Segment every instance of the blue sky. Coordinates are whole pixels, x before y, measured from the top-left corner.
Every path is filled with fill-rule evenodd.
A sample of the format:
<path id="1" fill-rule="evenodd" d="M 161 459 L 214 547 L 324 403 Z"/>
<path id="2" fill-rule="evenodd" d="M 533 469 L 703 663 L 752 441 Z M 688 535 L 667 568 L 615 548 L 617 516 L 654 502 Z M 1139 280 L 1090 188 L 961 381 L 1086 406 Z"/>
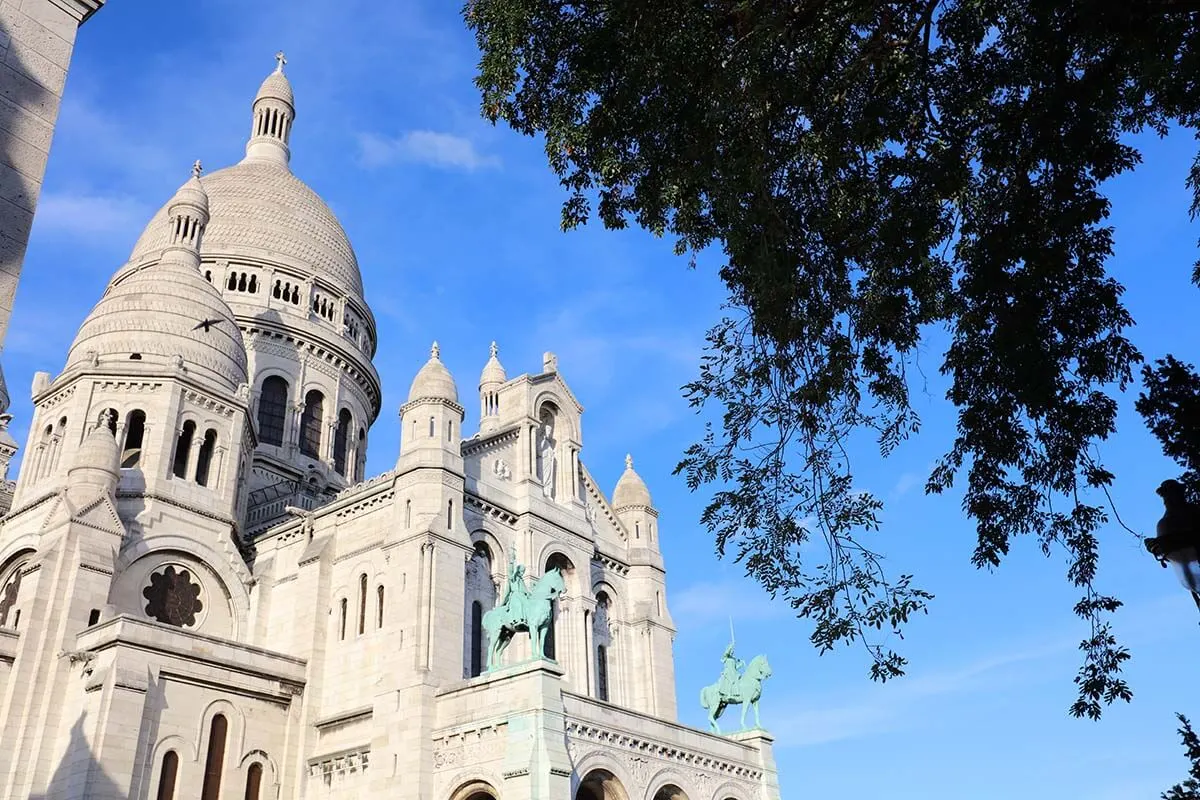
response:
<path id="1" fill-rule="evenodd" d="M 732 613 L 743 653 L 767 652 L 775 670 L 764 700 L 763 723 L 776 734 L 784 797 L 903 798 L 1150 798 L 1185 774 L 1172 711 L 1200 715 L 1193 675 L 1200 649 L 1196 611 L 1187 595 L 1115 523 L 1102 534 L 1102 585 L 1128 602 L 1115 625 L 1134 655 L 1127 672 L 1137 697 L 1095 724 L 1067 717 L 1083 627 L 1071 613 L 1076 593 L 1064 583 L 1064 557 L 1043 558 L 1033 542 L 1021 542 L 995 575 L 970 567 L 973 531 L 959 513 L 959 496 L 925 497 L 921 490 L 929 465 L 948 445 L 954 427 L 937 370 L 941 351 L 931 343 L 921 355 L 929 389 L 916 398 L 926 429 L 889 459 L 860 458 L 858 480 L 889 501 L 877 542 L 894 573 L 911 572 L 937 599 L 899 644 L 911 663 L 910 676 L 882 686 L 868 682 L 866 654 L 854 648 L 818 657 L 807 643 L 809 626 L 766 598 L 735 564 L 719 561 L 698 519 L 705 497 L 690 494 L 671 470 L 700 427 L 678 391 L 695 374 L 706 328 L 718 318 L 723 293 L 710 258 L 693 272 L 663 242 L 638 231 L 558 231 L 561 191 L 546 167 L 539 143 L 480 121 L 472 81 L 476 52 L 452 2 L 436 1 L 209 0 L 197 3 L 111 2 L 81 30 L 4 357 L 18 440 L 24 443 L 33 371 L 60 370 L 74 331 L 157 207 L 183 182 L 196 157 L 212 170 L 241 159 L 253 94 L 282 47 L 297 96 L 292 168 L 330 202 L 355 244 L 379 327 L 383 411 L 372 432 L 369 473 L 389 469 L 397 453 L 396 411 L 435 337 L 464 397 L 471 397 L 493 338 L 510 376 L 539 369 L 543 350 L 557 352 L 561 371 L 584 405 L 584 459 L 610 492 L 630 451 L 659 508 L 672 610 L 679 628 L 675 649 L 681 719 L 699 725 L 698 689 L 715 680 Z M 1196 289 L 1187 281 L 1197 250 L 1183 181 L 1196 144 L 1179 134 L 1164 141 L 1144 139 L 1146 164 L 1112 185 L 1118 251 L 1113 266 L 1138 325 L 1133 336 L 1146 355 L 1197 358 Z M 1128 396 L 1122 400 L 1122 432 L 1102 452 L 1119 477 L 1113 495 L 1127 524 L 1149 532 L 1162 511 L 1153 487 L 1176 472 L 1144 430 Z M 478 421 L 469 401 L 468 431 Z"/>

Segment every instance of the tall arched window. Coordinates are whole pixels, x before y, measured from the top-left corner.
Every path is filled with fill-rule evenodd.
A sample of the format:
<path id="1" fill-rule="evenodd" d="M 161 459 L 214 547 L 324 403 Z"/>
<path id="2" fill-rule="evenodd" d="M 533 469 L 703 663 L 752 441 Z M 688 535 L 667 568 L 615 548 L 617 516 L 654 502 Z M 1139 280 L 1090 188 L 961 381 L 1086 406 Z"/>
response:
<path id="1" fill-rule="evenodd" d="M 321 444 L 321 433 L 324 397 L 320 391 L 313 389 L 306 394 L 304 408 L 301 418 L 300 444 L 300 450 L 303 455 L 313 458 L 320 458 Z"/>
<path id="2" fill-rule="evenodd" d="M 600 644 L 597 648 L 596 681 L 597 689 L 597 697 L 602 701 L 609 701 L 608 673 L 608 664 L 607 647 Z"/>
<path id="3" fill-rule="evenodd" d="M 345 640 L 348 608 L 348 602 L 347 598 L 342 598 L 340 602 L 339 640 Z"/>
<path id="4" fill-rule="evenodd" d="M 471 608 L 470 671 L 470 677 L 480 676 L 483 670 L 483 633 L 482 622 L 483 610 L 482 603 L 477 600 L 472 602 Z"/>
<path id="5" fill-rule="evenodd" d="M 179 761 L 178 754 L 173 750 L 168 750 L 163 756 L 159 779 L 158 790 L 156 796 L 157 800 L 174 800 Z"/>
<path id="6" fill-rule="evenodd" d="M 196 427 L 194 421 L 188 420 L 184 424 L 177 441 L 173 465 L 173 476 L 180 478 L 185 478 L 189 458 Z"/>
<path id="7" fill-rule="evenodd" d="M 216 430 L 208 429 L 201 444 L 198 456 L 195 480 L 198 485 L 207 486 L 209 481 L 213 456 L 216 447 L 217 435 Z"/>
<path id="8" fill-rule="evenodd" d="M 429 437 L 435 437 L 435 418 L 432 416 L 430 416 L 429 421 Z"/>
<path id="9" fill-rule="evenodd" d="M 335 431 L 334 446 L 334 466 L 336 471 L 343 476 L 347 476 L 347 461 L 352 422 L 351 412 L 344 408 L 339 412 L 338 423 Z"/>
<path id="10" fill-rule="evenodd" d="M 258 411 L 258 425 L 260 442 L 281 447 L 283 442 L 288 401 L 289 385 L 286 380 L 278 376 L 269 376 L 262 383 Z"/>
<path id="11" fill-rule="evenodd" d="M 122 468 L 136 468 L 140 462 L 145 432 L 146 414 L 140 410 L 132 410 L 127 416 L 126 420 L 124 445 L 122 450 L 121 463 Z"/>
<path id="12" fill-rule="evenodd" d="M 367 603 L 368 577 L 365 573 L 360 575 L 359 584 L 359 596 L 360 602 L 359 606 L 358 627 L 358 635 L 365 633 L 365 627 Z"/>
<path id="13" fill-rule="evenodd" d="M 201 794 L 201 800 L 219 800 L 220 789 L 222 777 L 228 724 L 224 715 L 218 714 L 213 717 L 210 729 L 207 756 Z"/>
<path id="14" fill-rule="evenodd" d="M 407 499 L 405 505 L 405 524 L 406 528 L 411 527 L 412 519 L 412 504 L 411 499 Z"/>
<path id="15" fill-rule="evenodd" d="M 609 670 L 609 615 L 611 608 L 611 604 L 608 594 L 603 591 L 596 593 L 596 603 L 595 612 L 592 622 L 592 638 L 595 644 L 596 697 L 603 701 L 608 701 L 610 697 Z"/>
<path id="16" fill-rule="evenodd" d="M 454 502 L 452 499 L 448 501 L 446 523 L 448 530 L 454 530 Z"/>
<path id="17" fill-rule="evenodd" d="M 365 429 L 360 427 L 358 434 L 357 463 L 355 469 L 355 481 L 362 481 L 364 477 L 366 454 L 366 433 Z"/>
<path id="18" fill-rule="evenodd" d="M 555 631 L 557 623 L 558 601 L 552 603 L 550 624 L 546 633 L 544 645 L 544 657 L 551 660 L 557 660 Z M 546 561 L 543 574 L 554 568 L 559 569 L 562 573 L 565 581 L 574 568 L 569 559 L 561 553 L 554 553 Z"/>
<path id="19" fill-rule="evenodd" d="M 379 585 L 377 588 L 377 629 L 381 629 L 383 627 L 384 615 L 384 606 L 385 590 L 383 585 Z"/>
<path id="20" fill-rule="evenodd" d="M 259 800 L 263 771 L 261 763 L 255 762 L 249 768 L 247 772 L 246 785 L 244 800 Z"/>

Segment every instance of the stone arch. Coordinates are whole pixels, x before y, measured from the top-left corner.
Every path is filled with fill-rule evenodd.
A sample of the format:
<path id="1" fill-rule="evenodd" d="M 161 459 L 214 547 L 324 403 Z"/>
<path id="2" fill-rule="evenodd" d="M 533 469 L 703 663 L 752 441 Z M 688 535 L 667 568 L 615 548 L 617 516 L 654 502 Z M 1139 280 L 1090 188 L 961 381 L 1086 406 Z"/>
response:
<path id="1" fill-rule="evenodd" d="M 555 416 L 556 432 L 555 437 L 561 441 L 564 437 L 576 442 L 581 441 L 578 421 L 573 402 L 568 398 L 553 389 L 544 389 L 535 396 L 532 409 L 534 419 L 541 420 L 543 411 L 547 405 L 552 405 Z M 561 425 L 565 428 L 559 433 L 557 427 Z"/>
<path id="2" fill-rule="evenodd" d="M 227 721 L 225 753 L 232 753 L 244 751 L 245 725 L 244 715 L 237 706 L 225 698 L 216 698 L 208 703 L 198 720 L 196 741 L 198 745 L 195 750 L 197 762 L 201 760 L 208 749 L 208 738 L 213 718 L 219 714 L 224 715 Z"/>
<path id="3" fill-rule="evenodd" d="M 489 781 L 477 778 L 462 783 L 450 796 L 450 800 L 500 800 L 500 794 Z"/>
<path id="4" fill-rule="evenodd" d="M 22 608 L 28 603 L 34 592 L 34 587 L 28 585 L 26 577 L 32 566 L 37 551 L 28 547 L 18 551 L 5 560 L 0 570 L 0 627 L 12 629 L 19 628 L 19 619 Z"/>
<path id="5" fill-rule="evenodd" d="M 665 767 L 657 772 L 647 783 L 648 788 L 644 800 L 692 800 L 685 787 L 690 785 L 682 776 L 671 767 Z"/>
<path id="6" fill-rule="evenodd" d="M 245 753 L 241 758 L 238 764 L 238 771 L 245 773 L 254 762 L 260 764 L 264 767 L 263 786 L 271 786 L 278 783 L 278 770 L 276 762 L 266 751 L 259 749 L 253 749 Z M 259 797 L 265 797 L 268 793 L 262 792 Z"/>
<path id="7" fill-rule="evenodd" d="M 576 567 L 575 560 L 571 558 L 569 549 L 557 540 L 551 540 L 544 545 L 535 564 L 528 565 L 528 569 L 532 570 L 536 568 L 538 575 L 544 574 L 552 559 L 558 557 L 567 561 L 567 566 L 564 570 L 565 596 L 570 597 L 578 597 L 582 590 L 580 583 L 580 570 Z"/>
<path id="8" fill-rule="evenodd" d="M 162 755 L 168 750 L 174 750 L 179 754 L 181 761 L 181 768 L 183 762 L 194 762 L 198 760 L 199 756 L 196 746 L 196 742 L 191 742 L 177 734 L 170 734 L 159 740 L 154 747 L 151 762 L 154 766 L 151 783 L 152 786 L 157 786 L 158 773 L 161 767 Z"/>
<path id="9" fill-rule="evenodd" d="M 744 788 L 733 782 L 726 782 L 719 787 L 713 796 L 717 800 L 743 800 L 746 796 L 743 794 Z"/>
<path id="10" fill-rule="evenodd" d="M 608 782 L 600 781 L 602 787 L 609 790 L 611 794 L 598 794 L 599 800 L 635 800 L 637 783 L 621 761 L 613 757 L 611 753 L 601 750 L 594 750 L 577 759 L 573 766 L 577 784 L 573 796 L 577 800 L 593 800 L 580 792 L 592 777 L 604 777 Z M 613 793 L 613 789 L 619 789 L 619 793 Z"/>
<path id="11" fill-rule="evenodd" d="M 194 539 L 176 535 L 156 535 L 149 540 L 142 539 L 120 554 L 108 600 L 120 613 L 127 612 L 146 619 L 144 591 L 152 573 L 173 563 L 193 571 L 190 578 L 199 581 L 204 595 L 199 613 L 203 617 L 186 629 L 237 639 L 248 623 L 249 599 L 242 577 L 235 572 L 226 561 Z"/>
<path id="12" fill-rule="evenodd" d="M 507 573 L 508 552 L 498 536 L 484 525 L 476 524 L 470 535 L 472 546 L 481 543 L 486 545 L 490 553 L 492 577 L 494 581 L 500 581 Z"/>
<path id="13" fill-rule="evenodd" d="M 627 617 L 622 595 L 608 580 L 602 578 L 593 582 L 591 593 L 591 597 L 596 598 L 602 593 L 608 596 L 610 604 L 610 619 L 615 620 L 623 620 Z"/>

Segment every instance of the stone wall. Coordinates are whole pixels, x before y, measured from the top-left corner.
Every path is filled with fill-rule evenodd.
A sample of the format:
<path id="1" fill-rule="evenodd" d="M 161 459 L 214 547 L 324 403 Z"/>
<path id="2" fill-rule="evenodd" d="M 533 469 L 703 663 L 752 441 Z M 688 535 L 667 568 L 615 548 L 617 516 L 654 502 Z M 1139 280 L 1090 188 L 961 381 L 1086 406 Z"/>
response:
<path id="1" fill-rule="evenodd" d="M 0 348 L 3 344 L 43 178 L 78 26 L 102 6 L 105 0 L 3 0 L 0 4 Z M 0 412 L 8 407 L 8 394 L 0 374 Z"/>

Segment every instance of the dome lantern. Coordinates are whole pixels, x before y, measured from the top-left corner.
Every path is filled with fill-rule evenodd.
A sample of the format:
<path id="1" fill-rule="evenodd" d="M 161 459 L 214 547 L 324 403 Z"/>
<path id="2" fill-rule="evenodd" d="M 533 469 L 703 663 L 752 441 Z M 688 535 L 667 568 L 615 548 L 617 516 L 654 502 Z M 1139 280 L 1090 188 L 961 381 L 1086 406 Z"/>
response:
<path id="1" fill-rule="evenodd" d="M 252 132 L 246 148 L 245 160 L 266 161 L 287 168 L 290 158 L 289 141 L 292 124 L 295 117 L 294 96 L 290 82 L 282 70 L 287 61 L 281 50 L 275 56 L 277 64 L 275 69 L 261 84 L 252 106 Z"/>

